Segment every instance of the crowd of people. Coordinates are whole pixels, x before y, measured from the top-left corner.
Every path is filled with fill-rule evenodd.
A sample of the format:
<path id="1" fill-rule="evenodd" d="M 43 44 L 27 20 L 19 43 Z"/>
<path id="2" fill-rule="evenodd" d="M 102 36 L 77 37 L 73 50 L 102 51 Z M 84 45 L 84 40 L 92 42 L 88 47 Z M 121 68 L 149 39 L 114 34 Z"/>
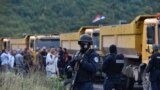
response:
<path id="1" fill-rule="evenodd" d="M 0 70 L 5 73 L 8 72 L 14 72 L 15 74 L 24 75 L 31 74 L 31 72 L 33 72 L 38 71 L 43 73 L 46 74 L 47 77 L 52 77 L 59 76 L 63 77 L 65 74 L 66 73 L 65 68 L 66 65 L 71 58 L 71 57 L 67 51 L 67 49 L 65 48 L 60 48 L 62 47 L 56 48 L 49 48 L 43 47 L 41 48 L 36 50 L 36 58 L 34 58 L 33 53 L 28 49 L 27 48 L 24 50 L 19 49 L 15 50 L 10 50 L 10 51 L 6 49 L 2 50 L 1 54 L 0 55 Z"/>
<path id="2" fill-rule="evenodd" d="M 2 72 L 6 72 L 15 71 L 15 72 L 20 74 L 21 73 L 19 72 L 24 73 L 24 71 L 27 72 L 29 72 L 29 65 L 32 65 L 32 62 L 33 58 L 29 50 L 27 49 L 26 49 L 23 51 L 19 49 L 15 50 L 12 50 L 10 51 L 6 49 L 2 50 L 0 58 L 0 69 Z"/>

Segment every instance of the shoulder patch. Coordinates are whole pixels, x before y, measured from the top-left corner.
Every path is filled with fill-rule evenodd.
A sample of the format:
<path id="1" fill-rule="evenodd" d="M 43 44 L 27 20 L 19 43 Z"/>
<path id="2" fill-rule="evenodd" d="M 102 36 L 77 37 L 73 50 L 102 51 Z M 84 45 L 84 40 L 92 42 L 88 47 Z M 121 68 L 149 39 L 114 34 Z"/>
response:
<path id="1" fill-rule="evenodd" d="M 99 62 L 99 58 L 98 57 L 94 57 L 94 60 L 97 64 Z"/>
<path id="2" fill-rule="evenodd" d="M 155 58 L 160 59 L 160 56 L 158 56 Z"/>

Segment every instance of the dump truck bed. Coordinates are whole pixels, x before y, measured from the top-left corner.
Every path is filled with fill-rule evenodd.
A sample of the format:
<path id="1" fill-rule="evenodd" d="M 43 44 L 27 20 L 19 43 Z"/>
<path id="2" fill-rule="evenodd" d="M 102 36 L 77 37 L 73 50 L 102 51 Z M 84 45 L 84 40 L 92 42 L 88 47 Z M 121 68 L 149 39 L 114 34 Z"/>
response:
<path id="1" fill-rule="evenodd" d="M 141 56 L 142 50 L 142 40 L 143 28 L 144 20 L 147 18 L 151 18 L 155 16 L 145 15 L 147 16 L 139 16 L 135 18 L 132 22 L 128 24 L 116 25 L 104 26 L 100 27 L 100 34 L 101 38 L 100 42 L 101 44 L 101 48 L 104 48 L 108 54 L 109 52 L 109 47 L 111 44 L 115 44 L 117 47 L 119 53 L 123 53 L 126 57 L 131 58 L 139 58 L 140 54 Z"/>

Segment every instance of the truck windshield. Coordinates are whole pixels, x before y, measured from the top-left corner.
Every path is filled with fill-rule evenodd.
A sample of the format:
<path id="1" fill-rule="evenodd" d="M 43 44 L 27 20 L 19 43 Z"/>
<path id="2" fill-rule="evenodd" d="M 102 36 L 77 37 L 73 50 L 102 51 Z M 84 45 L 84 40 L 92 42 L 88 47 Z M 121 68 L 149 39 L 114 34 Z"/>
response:
<path id="1" fill-rule="evenodd" d="M 99 33 L 95 32 L 97 33 L 93 33 L 92 39 L 93 41 L 93 47 L 94 49 L 98 49 L 99 47 Z"/>
<path id="2" fill-rule="evenodd" d="M 155 26 L 153 25 L 151 26 L 147 26 L 147 44 L 154 44 L 155 42 Z"/>
<path id="3" fill-rule="evenodd" d="M 58 48 L 60 46 L 60 42 L 59 39 L 38 39 L 40 40 L 36 40 L 36 48 L 41 48 L 45 46 L 45 47 L 50 48 Z"/>

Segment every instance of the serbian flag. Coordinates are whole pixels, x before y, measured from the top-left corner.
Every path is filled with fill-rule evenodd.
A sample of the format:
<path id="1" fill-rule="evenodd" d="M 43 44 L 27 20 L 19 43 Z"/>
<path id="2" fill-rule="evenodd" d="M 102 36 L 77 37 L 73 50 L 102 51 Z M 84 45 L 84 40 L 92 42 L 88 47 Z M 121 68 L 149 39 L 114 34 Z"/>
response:
<path id="1" fill-rule="evenodd" d="M 105 19 L 105 16 L 99 15 L 98 14 L 92 22 L 93 23 L 94 23 L 100 20 Z"/>

